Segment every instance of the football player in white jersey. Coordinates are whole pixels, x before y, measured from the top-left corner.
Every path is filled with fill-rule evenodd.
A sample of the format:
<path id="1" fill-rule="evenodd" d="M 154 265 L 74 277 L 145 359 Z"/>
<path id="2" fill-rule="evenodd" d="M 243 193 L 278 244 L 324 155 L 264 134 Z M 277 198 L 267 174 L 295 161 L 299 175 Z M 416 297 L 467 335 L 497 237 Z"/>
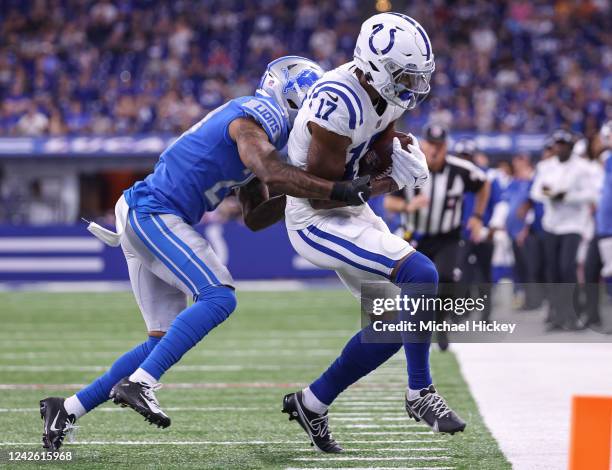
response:
<path id="1" fill-rule="evenodd" d="M 373 16 L 363 23 L 355 49 L 354 60 L 324 74 L 309 91 L 295 122 L 288 144 L 290 162 L 320 177 L 335 181 L 350 180 L 357 176 L 360 160 L 380 134 L 394 132 L 394 123 L 407 110 L 415 108 L 430 92 L 430 76 L 434 70 L 434 57 L 430 41 L 423 27 L 409 16 L 395 13 L 384 13 Z M 366 205 L 355 207 L 330 202 L 287 197 L 285 217 L 291 243 L 299 254 L 319 267 L 334 270 L 352 293 L 359 297 L 362 283 L 372 281 L 388 281 L 399 286 L 405 295 L 417 294 L 413 287 L 419 285 L 418 293 L 435 297 L 438 280 L 436 268 L 428 258 L 414 250 L 407 242 L 391 233 L 383 221 Z M 354 336 L 331 366 L 307 388 L 284 398 L 283 411 L 298 422 L 308 434 L 314 447 L 325 452 L 339 452 L 343 449 L 332 437 L 328 427 L 327 408 L 343 390 L 381 365 L 404 346 L 407 360 L 408 382 L 405 403 L 409 416 L 426 422 L 434 431 L 452 434 L 465 428 L 466 423 L 452 411 L 433 386 L 429 368 L 430 333 L 412 336 L 403 335 L 401 341 L 385 342 L 368 341 L 365 337 L 372 334 L 371 327 L 366 327 Z M 412 136 L 412 143 L 403 148 L 397 136 L 393 141 L 392 167 L 389 176 L 375 179 L 372 183 L 372 195 L 387 193 L 409 186 L 420 186 L 429 176 L 426 162 L 416 139 Z"/>

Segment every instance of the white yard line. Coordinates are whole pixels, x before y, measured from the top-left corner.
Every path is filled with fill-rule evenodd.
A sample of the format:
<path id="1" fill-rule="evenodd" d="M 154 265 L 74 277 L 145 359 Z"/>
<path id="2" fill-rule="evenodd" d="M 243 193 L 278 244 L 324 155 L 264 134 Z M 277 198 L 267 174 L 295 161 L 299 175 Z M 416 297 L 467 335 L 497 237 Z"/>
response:
<path id="1" fill-rule="evenodd" d="M 298 457 L 291 460 L 297 461 L 375 461 L 403 461 L 426 460 L 432 461 L 441 460 L 448 460 L 451 458 L 447 456 L 408 456 L 386 457 L 348 457 Z"/>
<path id="2" fill-rule="evenodd" d="M 407 415 L 401 416 L 384 416 L 380 418 L 371 417 L 365 416 L 340 416 L 336 413 L 330 417 L 331 421 L 376 421 L 402 421 L 409 422 L 410 420 Z M 375 413 L 374 416 L 380 416 L 380 414 Z"/>
<path id="3" fill-rule="evenodd" d="M 251 441 L 148 441 L 114 441 L 79 441 L 65 444 L 65 448 L 72 446 L 105 445 L 137 446 L 146 445 L 214 445 L 227 446 L 250 445 L 303 445 L 305 441 L 259 441 L 255 440 Z M 405 439 L 407 440 L 353 440 L 343 441 L 344 444 L 433 444 L 445 442 L 443 439 L 419 440 Z M 39 440 L 34 442 L 0 442 L 0 447 L 37 446 L 41 445 Z"/>
<path id="4" fill-rule="evenodd" d="M 542 470 L 567 468 L 571 403 L 572 395 L 612 395 L 612 375 L 609 368 L 612 363 L 612 346 L 608 344 L 548 344 L 453 344 L 452 348 L 459 360 L 463 374 L 478 405 L 485 422 L 498 442 L 502 451 L 516 470 Z"/>
<path id="5" fill-rule="evenodd" d="M 364 416 L 364 417 L 371 416 L 387 417 L 392 416 L 407 416 L 405 411 L 400 409 L 395 411 L 382 412 L 378 411 L 349 411 L 335 410 L 330 412 L 330 416 L 355 416 L 359 417 Z"/>
<path id="6" fill-rule="evenodd" d="M 278 348 L 266 350 L 264 349 L 221 350 L 217 349 L 197 349 L 190 352 L 190 357 L 238 357 L 269 356 L 278 357 L 279 353 Z M 65 358 L 65 353 L 60 351 L 27 352 L 0 352 L 0 359 L 16 360 L 23 359 L 47 359 L 51 357 Z M 288 350 L 282 349 L 282 356 L 316 357 L 332 355 L 338 352 L 337 350 L 328 349 L 308 350 Z M 121 349 L 116 349 L 105 351 L 82 351 L 78 353 L 78 358 L 103 358 L 116 359 L 121 353 Z M 125 342 L 127 346 L 129 342 Z"/>
<path id="7" fill-rule="evenodd" d="M 450 450 L 448 448 L 440 447 L 401 447 L 403 448 L 396 447 L 392 448 L 384 447 L 381 448 L 378 447 L 374 448 L 358 448 L 344 449 L 343 454 L 347 453 L 378 452 L 446 452 Z M 307 448 L 292 449 L 293 451 L 300 452 L 313 452 L 312 447 Z M 279 449 L 279 451 L 286 452 L 286 449 Z"/>
<path id="8" fill-rule="evenodd" d="M 455 467 L 424 467 L 420 466 L 416 467 L 411 466 L 409 467 L 381 467 L 375 466 L 377 467 L 287 467 L 283 470 L 455 470 Z"/>
<path id="9" fill-rule="evenodd" d="M 404 435 L 408 434 L 413 435 L 434 435 L 433 431 L 362 431 L 364 432 L 358 431 L 360 432 L 345 432 L 342 434 L 354 436 L 361 435 L 365 436 L 366 435 Z"/>
<path id="10" fill-rule="evenodd" d="M 280 389 L 300 389 L 307 385 L 303 382 L 233 382 L 210 382 L 206 383 L 172 383 L 164 384 L 164 388 L 169 389 L 242 389 L 246 388 L 253 389 L 282 388 Z M 56 390 L 69 390 L 82 388 L 86 384 L 55 384 L 33 383 L 0 383 L 0 390 L 39 390 L 43 389 Z M 376 390 L 385 390 L 385 386 L 368 384 L 358 384 L 353 385 L 354 389 L 365 390 L 373 389 Z"/>
<path id="11" fill-rule="evenodd" d="M 221 406 L 217 407 L 211 406 L 213 407 L 164 407 L 164 410 L 178 412 L 202 412 L 225 411 L 260 411 L 262 407 L 233 407 L 229 406 L 225 407 Z M 40 408 L 0 408 L 0 413 L 38 412 Z M 123 412 L 122 408 L 118 407 L 101 407 L 96 409 L 96 412 Z"/>
<path id="12" fill-rule="evenodd" d="M 83 366 L 77 365 L 0 365 L 0 372 L 31 372 L 35 373 L 42 372 L 101 372 L 108 370 L 108 365 L 85 365 Z M 286 366 L 275 364 L 258 364 L 256 365 L 177 365 L 172 368 L 172 372 L 229 372 L 255 370 L 260 371 L 278 371 L 286 369 Z M 311 366 L 303 365 L 290 366 L 295 369 L 308 369 L 312 368 Z"/>
<path id="13" fill-rule="evenodd" d="M 352 406 L 357 405 L 362 405 L 367 406 L 378 403 L 383 404 L 380 402 L 388 402 L 389 404 L 396 403 L 396 402 L 402 404 L 401 395 L 394 397 L 376 397 L 376 399 L 374 394 L 372 401 L 364 401 L 363 398 L 365 397 L 347 398 L 340 398 L 333 403 L 336 405 L 348 405 Z"/>
<path id="14" fill-rule="evenodd" d="M 394 428 L 401 429 L 405 429 L 407 430 L 413 428 L 423 428 L 423 424 L 346 424 L 341 427 L 345 429 L 396 429 Z"/>

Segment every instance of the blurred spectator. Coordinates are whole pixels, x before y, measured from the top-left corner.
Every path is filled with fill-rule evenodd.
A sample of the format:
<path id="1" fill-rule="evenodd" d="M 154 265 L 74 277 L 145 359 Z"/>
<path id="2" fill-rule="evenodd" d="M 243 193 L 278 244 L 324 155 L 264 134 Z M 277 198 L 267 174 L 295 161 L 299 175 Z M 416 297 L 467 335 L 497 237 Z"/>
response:
<path id="1" fill-rule="evenodd" d="M 540 284 L 545 282 L 544 261 L 545 243 L 542 231 L 541 221 L 543 210 L 542 205 L 529 199 L 534 176 L 534 168 L 528 155 L 518 155 L 512 159 L 513 177 L 504 194 L 506 221 L 505 226 L 507 232 L 511 239 L 515 262 L 514 271 L 514 277 L 519 286 L 521 297 L 517 306 L 522 309 L 529 310 L 539 308 L 543 300 Z"/>
<path id="2" fill-rule="evenodd" d="M 16 125 L 17 134 L 31 136 L 39 136 L 48 133 L 49 118 L 45 114 L 40 112 L 37 106 L 34 102 L 30 102 L 27 112 L 19 119 Z"/>
<path id="3" fill-rule="evenodd" d="M 193 122 L 196 110 L 202 115 L 228 99 L 253 91 L 267 62 L 286 53 L 310 56 L 329 69 L 350 59 L 361 21 L 374 13 L 374 2 L 357 2 L 353 0 L 287 0 L 244 1 L 196 0 L 192 2 L 123 0 L 0 0 L 0 135 L 116 134 L 156 132 L 178 133 Z M 425 26 L 433 42 L 437 65 L 431 98 L 409 116 L 414 126 L 430 121 L 441 122 L 458 130 L 546 132 L 563 124 L 590 135 L 611 115 L 612 79 L 611 16 L 609 2 L 561 2 L 513 0 L 505 2 L 396 1 L 393 9 L 411 14 Z"/>

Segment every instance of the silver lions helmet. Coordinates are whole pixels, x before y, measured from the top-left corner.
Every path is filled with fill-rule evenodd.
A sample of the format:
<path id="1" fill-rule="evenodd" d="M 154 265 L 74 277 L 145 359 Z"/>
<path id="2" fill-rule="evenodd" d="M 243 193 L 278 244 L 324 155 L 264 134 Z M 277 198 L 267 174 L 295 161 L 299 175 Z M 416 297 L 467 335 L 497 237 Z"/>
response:
<path id="1" fill-rule="evenodd" d="M 291 128 L 308 90 L 325 72 L 315 61 L 299 56 L 285 56 L 275 60 L 268 64 L 258 86 L 257 93 L 269 96 L 274 99 L 288 118 Z"/>

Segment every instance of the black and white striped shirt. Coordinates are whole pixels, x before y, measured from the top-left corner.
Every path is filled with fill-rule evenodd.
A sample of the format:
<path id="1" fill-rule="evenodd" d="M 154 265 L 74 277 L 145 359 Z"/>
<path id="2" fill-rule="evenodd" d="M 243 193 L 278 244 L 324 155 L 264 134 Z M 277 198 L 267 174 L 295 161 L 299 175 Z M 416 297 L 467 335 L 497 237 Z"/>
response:
<path id="1" fill-rule="evenodd" d="M 486 173 L 470 161 L 449 154 L 442 169 L 437 172 L 431 172 L 428 182 L 421 188 L 405 189 L 395 194 L 409 201 L 417 194 L 423 194 L 427 196 L 429 205 L 414 212 L 402 214 L 402 224 L 405 231 L 411 233 L 414 238 L 418 238 L 450 234 L 459 236 L 461 228 L 464 192 L 476 192 L 482 188 L 486 181 Z"/>

